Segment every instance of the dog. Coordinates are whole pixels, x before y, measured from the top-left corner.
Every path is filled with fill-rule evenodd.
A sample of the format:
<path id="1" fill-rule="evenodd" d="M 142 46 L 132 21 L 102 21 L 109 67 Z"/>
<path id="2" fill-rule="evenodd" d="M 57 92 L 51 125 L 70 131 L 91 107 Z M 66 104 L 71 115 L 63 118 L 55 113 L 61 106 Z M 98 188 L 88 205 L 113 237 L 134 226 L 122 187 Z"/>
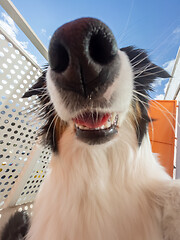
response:
<path id="1" fill-rule="evenodd" d="M 151 62 L 146 51 L 132 46 L 119 49 L 112 31 L 98 19 L 90 18 L 81 18 L 65 24 L 56 30 L 50 42 L 49 49 L 49 65 L 35 84 L 25 93 L 24 98 L 36 95 L 38 96 L 38 116 L 44 120 L 39 135 L 44 145 L 51 147 L 53 154 L 48 173 L 35 201 L 34 210 L 26 240 L 141 240 L 180 240 L 180 182 L 171 179 L 152 153 L 148 132 L 148 125 L 151 120 L 148 114 L 149 93 L 152 89 L 152 84 L 156 78 L 166 78 L 170 77 L 166 71 Z"/>

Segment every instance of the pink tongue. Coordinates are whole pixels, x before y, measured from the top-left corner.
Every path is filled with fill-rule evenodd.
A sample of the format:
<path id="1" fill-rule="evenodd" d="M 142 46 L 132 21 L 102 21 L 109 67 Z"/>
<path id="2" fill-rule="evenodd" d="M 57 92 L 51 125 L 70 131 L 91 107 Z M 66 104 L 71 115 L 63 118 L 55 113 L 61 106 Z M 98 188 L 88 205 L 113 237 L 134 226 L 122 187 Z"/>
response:
<path id="1" fill-rule="evenodd" d="M 87 112 L 80 116 L 72 120 L 76 123 L 76 124 L 84 126 L 88 128 L 96 128 L 100 127 L 105 124 L 110 117 L 110 114 L 106 113 L 107 114 L 99 114 Z"/>

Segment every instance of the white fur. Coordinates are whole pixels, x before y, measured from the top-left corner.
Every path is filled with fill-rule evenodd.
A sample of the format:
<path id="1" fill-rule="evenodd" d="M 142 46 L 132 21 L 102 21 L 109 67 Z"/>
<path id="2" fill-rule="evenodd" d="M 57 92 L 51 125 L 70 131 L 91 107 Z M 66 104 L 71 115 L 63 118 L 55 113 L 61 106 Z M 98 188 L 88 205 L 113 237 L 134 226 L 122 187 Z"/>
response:
<path id="1" fill-rule="evenodd" d="M 77 139 L 74 130 L 73 123 L 69 125 L 59 142 L 58 148 L 59 153 L 53 155 L 49 172 L 46 178 L 35 202 L 34 213 L 30 230 L 26 239 L 29 240 L 134 240 L 176 240 L 180 239 L 180 182 L 173 182 L 157 161 L 152 153 L 148 135 L 145 136 L 140 147 L 138 145 L 135 130 L 130 122 L 128 110 L 132 96 L 132 71 L 126 56 L 120 53 L 122 61 L 121 70 L 118 81 L 105 93 L 104 97 L 109 98 L 109 94 L 116 92 L 121 91 L 117 96 L 111 110 L 120 112 L 120 125 L 118 136 L 111 142 L 103 145 L 91 146 L 81 142 Z M 51 98 L 60 117 L 65 120 L 72 118 L 72 114 L 63 106 L 63 102 L 48 75 L 47 79 L 48 83 L 48 88 Z M 130 69 L 128 75 L 126 69 Z"/>
<path id="2" fill-rule="evenodd" d="M 32 240 L 47 240 L 51 239 L 56 240 L 119 240 L 123 239 L 128 240 L 178 240 L 180 235 L 179 227 L 180 221 L 179 213 L 180 205 L 179 192 L 180 186 L 168 187 L 173 184 L 169 177 L 155 159 L 152 154 L 148 137 L 145 137 L 141 147 L 138 150 L 135 138 L 135 133 L 128 124 L 124 123 L 119 133 L 120 137 L 111 146 L 97 147 L 87 146 L 76 140 L 71 127 L 66 130 L 59 144 L 60 154 L 53 156 L 49 173 L 38 196 L 35 204 L 33 222 L 27 239 Z M 163 239 L 163 234 L 167 235 Z"/>

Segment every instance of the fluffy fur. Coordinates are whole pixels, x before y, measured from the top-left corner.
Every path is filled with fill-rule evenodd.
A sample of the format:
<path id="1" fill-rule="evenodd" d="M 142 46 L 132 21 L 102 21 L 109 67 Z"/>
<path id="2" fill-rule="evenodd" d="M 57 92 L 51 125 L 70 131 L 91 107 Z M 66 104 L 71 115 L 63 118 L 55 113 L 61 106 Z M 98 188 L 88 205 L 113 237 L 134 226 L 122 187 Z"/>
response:
<path id="1" fill-rule="evenodd" d="M 118 51 L 116 57 L 120 63 L 119 67 L 112 82 L 103 88 L 99 87 L 99 94 L 83 97 L 75 91 L 70 91 L 59 85 L 63 83 L 62 76 L 53 69 L 51 64 L 37 83 L 24 95 L 27 97 L 35 94 L 39 96 L 38 112 L 41 117 L 46 119 L 40 131 L 44 144 L 52 147 L 53 154 L 48 173 L 35 202 L 34 213 L 26 240 L 78 240 L 176 240 L 180 239 L 180 183 L 171 179 L 155 158 L 152 152 L 147 130 L 147 126 L 149 122 L 148 112 L 148 93 L 155 78 L 160 77 L 169 77 L 166 72 L 151 62 L 144 50 L 127 47 Z M 89 144 L 79 139 L 73 121 L 75 117 L 87 110 L 93 112 L 114 112 L 118 113 L 117 133 L 111 140 L 101 144 Z M 66 29 L 71 32 L 71 26 L 75 27 L 77 22 L 78 30 L 82 24 L 84 30 L 90 21 L 94 27 L 94 19 L 83 19 L 62 27 L 64 36 L 66 36 Z M 84 89 L 86 83 L 81 74 Z M 72 45 L 78 44 L 74 37 Z M 101 24 L 98 29 L 105 29 Z M 91 68 L 91 62 L 88 63 Z"/>
<path id="2" fill-rule="evenodd" d="M 17 212 L 12 216 L 11 216 L 8 222 L 2 232 L 1 236 L 1 240 L 17 240 L 24 239 L 27 233 L 29 225 L 29 219 L 28 215 L 24 212 Z"/>
<path id="3" fill-rule="evenodd" d="M 178 214 L 173 208 L 179 209 L 178 187 L 170 188 L 171 181 L 162 168 L 155 160 L 150 149 L 149 139 L 146 135 L 140 148 L 137 151 L 137 144 L 135 140 L 136 135 L 132 128 L 125 123 L 121 130 L 122 139 L 109 146 L 103 148 L 83 146 L 75 142 L 72 130 L 68 129 L 64 134 L 62 140 L 59 144 L 61 159 L 58 155 L 54 155 L 51 164 L 51 169 L 43 185 L 43 187 L 36 201 L 32 225 L 27 239 L 76 239 L 84 240 L 103 239 L 107 240 L 112 239 L 117 240 L 121 239 L 134 240 L 145 240 L 178 239 L 179 235 L 177 225 L 180 223 Z M 177 202 L 177 206 L 175 206 L 172 200 Z"/>

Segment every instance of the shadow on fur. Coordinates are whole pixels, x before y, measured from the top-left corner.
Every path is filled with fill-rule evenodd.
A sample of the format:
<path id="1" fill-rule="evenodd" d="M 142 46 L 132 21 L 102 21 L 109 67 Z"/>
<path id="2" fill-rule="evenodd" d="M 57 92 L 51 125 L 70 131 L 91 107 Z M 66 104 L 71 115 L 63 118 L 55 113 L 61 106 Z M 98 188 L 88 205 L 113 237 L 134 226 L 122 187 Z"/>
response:
<path id="1" fill-rule="evenodd" d="M 29 216 L 24 212 L 17 212 L 12 216 L 11 217 L 8 222 L 5 226 L 2 232 L 2 235 L 1 240 L 23 240 L 27 233 L 29 226 Z"/>

